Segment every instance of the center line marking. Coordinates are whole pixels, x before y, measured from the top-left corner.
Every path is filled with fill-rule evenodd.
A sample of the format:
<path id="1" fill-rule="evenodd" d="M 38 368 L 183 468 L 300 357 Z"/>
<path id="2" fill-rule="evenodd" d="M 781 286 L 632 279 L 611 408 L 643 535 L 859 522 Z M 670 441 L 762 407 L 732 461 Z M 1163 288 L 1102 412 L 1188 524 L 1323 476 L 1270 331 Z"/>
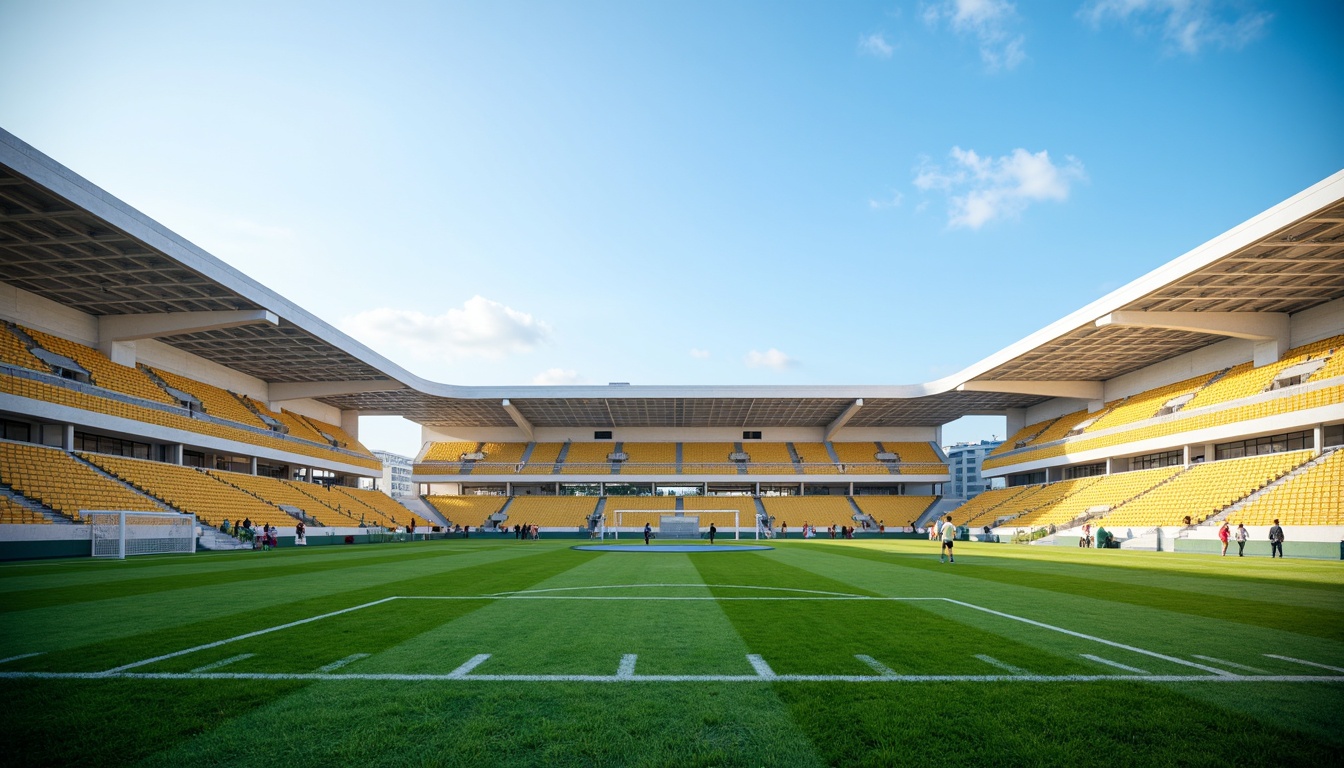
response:
<path id="1" fill-rule="evenodd" d="M 341 668 L 353 662 L 370 656 L 370 654 L 364 653 L 356 653 L 334 662 L 318 668 L 317 673 L 329 673 Z"/>
<path id="2" fill-rule="evenodd" d="M 618 668 L 617 677 L 622 678 L 633 678 L 637 659 L 637 654 L 624 654 Z"/>
<path id="3" fill-rule="evenodd" d="M 1023 675 L 1030 674 L 1027 670 L 1011 665 L 984 654 L 976 654 L 974 657 L 986 663 L 1014 674 L 1018 674 Z"/>
<path id="4" fill-rule="evenodd" d="M 1150 674 L 1148 671 L 1123 664 L 1090 654 L 1080 654 L 1081 657 L 1088 659 L 1092 661 L 1107 665 L 1133 673 L 1145 675 Z"/>
<path id="5" fill-rule="evenodd" d="M 257 654 L 251 653 L 237 655 L 195 668 L 190 671 L 193 673 L 199 673 L 217 669 L 248 658 L 254 657 Z"/>
<path id="6" fill-rule="evenodd" d="M 1315 662 L 1298 659 L 1290 657 L 1273 654 L 1262 654 L 1267 657 L 1325 669 L 1337 672 L 1344 673 L 1344 668 L 1327 665 Z"/>
<path id="7" fill-rule="evenodd" d="M 759 677 L 767 679 L 773 679 L 778 677 L 761 655 L 755 654 L 748 654 L 747 659 Z"/>

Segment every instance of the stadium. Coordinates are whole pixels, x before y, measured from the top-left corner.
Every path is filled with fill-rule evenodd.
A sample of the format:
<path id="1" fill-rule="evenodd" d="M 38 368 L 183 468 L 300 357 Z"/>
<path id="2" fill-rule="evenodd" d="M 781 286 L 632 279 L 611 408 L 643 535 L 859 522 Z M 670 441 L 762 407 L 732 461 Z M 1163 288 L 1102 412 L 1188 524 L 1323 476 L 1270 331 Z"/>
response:
<path id="1" fill-rule="evenodd" d="M 977 762 L 1107 762 L 1133 753 L 1144 763 L 1231 758 L 1275 763 L 1291 741 L 1295 759 L 1318 765 L 1337 755 L 1344 671 L 1340 566 L 1344 525 L 1344 172 L 1336 174 L 959 373 L 923 384 L 879 386 L 460 386 L 421 379 L 190 243 L 9 133 L 0 134 L 0 438 L 0 553 L 6 560 L 0 678 L 10 705 L 4 729 L 26 764 L 271 761 L 211 721 L 280 729 L 280 751 L 303 763 L 425 760 L 453 764 L 835 764 L 941 760 L 915 737 L 928 721 L 972 733 L 963 746 Z M 966 502 L 942 494 L 951 477 L 941 427 L 970 413 L 1005 416 L 1010 436 L 984 463 L 1003 484 Z M 413 475 L 420 495 L 404 504 L 359 485 L 382 467 L 358 437 L 360 415 L 401 415 L 423 427 Z M 958 581 L 948 582 L 924 532 L 949 515 L 956 525 Z M 1239 570 L 1217 556 L 1224 522 L 1250 531 Z M 235 532 L 243 518 L 278 531 L 272 560 Z M 1113 532 L 1115 553 L 1077 546 L 1098 527 Z M 1285 531 L 1284 560 L 1268 560 L 1275 521 Z M 638 554 L 582 549 L 627 537 Z M 247 607 L 208 596 L 245 587 Z M 727 553 L 704 547 L 713 524 Z"/>

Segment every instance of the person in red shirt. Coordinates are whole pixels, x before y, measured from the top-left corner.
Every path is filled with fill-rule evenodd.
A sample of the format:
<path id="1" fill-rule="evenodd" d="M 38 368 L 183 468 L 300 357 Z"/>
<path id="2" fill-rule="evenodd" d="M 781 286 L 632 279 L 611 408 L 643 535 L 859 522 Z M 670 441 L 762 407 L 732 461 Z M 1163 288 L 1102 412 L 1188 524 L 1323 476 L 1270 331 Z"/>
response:
<path id="1" fill-rule="evenodd" d="M 1221 555 L 1226 556 L 1229 543 L 1230 531 L 1229 523 L 1225 520 L 1222 524 L 1218 532 L 1218 536 L 1221 543 Z"/>

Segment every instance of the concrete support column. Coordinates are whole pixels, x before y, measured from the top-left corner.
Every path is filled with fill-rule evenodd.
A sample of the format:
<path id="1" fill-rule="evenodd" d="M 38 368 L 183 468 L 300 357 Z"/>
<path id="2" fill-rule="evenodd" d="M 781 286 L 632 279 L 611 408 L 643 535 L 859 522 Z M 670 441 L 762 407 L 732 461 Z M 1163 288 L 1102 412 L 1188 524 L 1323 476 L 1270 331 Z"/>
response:
<path id="1" fill-rule="evenodd" d="M 184 456 L 184 446 L 181 444 L 168 445 L 168 462 L 180 466 L 183 464 Z"/>
<path id="2" fill-rule="evenodd" d="M 1007 409 L 1004 413 L 1006 420 L 1006 433 L 1004 437 L 1005 441 L 1011 437 L 1026 426 L 1026 409 L 1022 408 L 1015 408 L 1013 409 Z"/>
<path id="3" fill-rule="evenodd" d="M 342 410 L 340 413 L 340 427 L 353 438 L 359 440 L 359 411 L 355 410 Z"/>
<path id="4" fill-rule="evenodd" d="M 137 359 L 137 350 L 135 341 L 100 341 L 97 349 L 114 362 L 127 367 L 135 367 Z"/>
<path id="5" fill-rule="evenodd" d="M 1191 452 L 1191 446 L 1187 444 L 1183 448 L 1183 465 L 1187 467 L 1190 466 L 1192 457 Z"/>
<path id="6" fill-rule="evenodd" d="M 258 462 L 256 457 L 251 457 L 249 461 L 250 473 L 255 476 L 258 472 Z"/>
<path id="7" fill-rule="evenodd" d="M 1324 432 L 1324 426 L 1319 424 L 1313 428 L 1313 456 L 1320 456 L 1323 450 Z"/>
<path id="8" fill-rule="evenodd" d="M 67 451 L 74 450 L 74 436 L 75 430 L 73 425 L 63 425 L 61 437 L 61 448 Z"/>

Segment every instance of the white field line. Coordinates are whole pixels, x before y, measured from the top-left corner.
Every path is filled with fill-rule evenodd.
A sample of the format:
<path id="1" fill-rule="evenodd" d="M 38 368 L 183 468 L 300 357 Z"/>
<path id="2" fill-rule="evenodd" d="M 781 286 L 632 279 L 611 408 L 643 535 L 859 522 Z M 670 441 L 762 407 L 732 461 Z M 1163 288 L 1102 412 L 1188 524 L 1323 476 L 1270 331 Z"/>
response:
<path id="1" fill-rule="evenodd" d="M 351 663 L 370 656 L 368 653 L 356 653 L 339 660 L 318 668 L 317 672 L 322 673 L 329 673 L 346 666 Z"/>
<path id="2" fill-rule="evenodd" d="M 33 652 L 35 653 L 30 653 L 13 656 L 6 658 L 0 660 L 0 664 L 4 664 L 10 662 L 42 655 L 46 652 Z"/>
<path id="3" fill-rule="evenodd" d="M 490 654 L 477 654 L 447 675 L 446 679 L 464 679 L 475 668 L 490 658 Z"/>
<path id="4" fill-rule="evenodd" d="M 1006 663 L 984 654 L 976 654 L 974 657 L 986 663 L 1004 670 L 1015 675 L 1029 675 L 1030 673 L 1026 670 Z"/>
<path id="5" fill-rule="evenodd" d="M 869 666 L 884 677 L 895 677 L 899 675 L 893 670 L 869 655 L 856 654 L 855 658 Z"/>
<path id="6" fill-rule="evenodd" d="M 1267 657 L 1330 670 L 1335 672 L 1344 673 L 1344 668 L 1337 667 L 1309 661 L 1273 654 L 1262 654 Z"/>
<path id="7" fill-rule="evenodd" d="M 1103 658 L 1092 654 L 1080 654 L 1080 656 L 1095 662 L 1111 666 L 1135 674 L 1146 675 L 1150 674 L 1148 671 Z"/>
<path id="8" fill-rule="evenodd" d="M 213 642 L 116 667 L 99 674 L 108 675 L 141 666 L 246 639 L 297 626 L 362 609 L 397 599 L 396 597 L 390 597 L 360 605 L 311 617 Z"/>
<path id="9" fill-rule="evenodd" d="M 126 670 L 269 633 L 286 629 L 395 600 L 501 600 L 524 599 L 587 600 L 693 600 L 716 601 L 743 600 L 771 601 L 780 600 L 847 600 L 885 602 L 942 601 L 1071 636 L 1209 672 L 1219 678 L 1238 679 L 1244 676 L 1178 658 L 949 598 L 935 597 L 894 597 L 868 596 L 822 591 L 740 585 L 671 584 L 630 584 L 583 587 L 567 587 L 472 596 L 394 596 L 162 655 L 96 673 L 73 673 L 97 676 L 121 676 Z M 787 591 L 826 596 L 820 597 L 733 597 L 701 596 L 697 597 L 545 595 L 535 593 L 592 589 L 642 588 L 713 588 Z M 834 681 L 850 680 L 856 676 L 777 676 L 759 655 L 749 654 L 748 658 L 760 679 Z M 478 675 L 469 677 L 474 680 L 606 680 L 605 676 L 530 675 L 526 676 Z M 878 675 L 882 679 L 907 680 L 963 680 L 995 679 L 982 676 Z M 632 676 L 616 678 L 623 680 L 732 680 L 738 676 Z M 481 653 L 444 679 L 463 679 L 475 667 L 490 657 Z M 1013 673 L 1012 679 L 1045 680 L 1089 680 L 1089 676 L 1040 676 Z M 1285 657 L 1276 657 L 1343 673 L 1344 669 Z M 1177 675 L 1144 677 L 1150 680 L 1184 680 L 1189 678 Z M 438 679 L 444 676 L 411 676 L 404 679 Z M 1 679 L 26 673 L 0 673 Z M 1335 680 L 1344 678 L 1324 677 L 1306 677 L 1312 680 L 1322 679 Z M 1099 658 L 1088 656 L 1104 663 L 1122 666 Z M 301 675 L 283 679 L 310 679 Z M 325 679 L 320 672 L 313 679 Z M 1192 679 L 1214 679 L 1200 676 Z M 1260 677 L 1267 680 L 1280 678 Z"/>
<path id="10" fill-rule="evenodd" d="M 851 598 L 864 596 L 847 593 L 780 587 L 749 585 L 692 584 L 664 583 L 648 583 L 644 584 L 602 585 L 551 588 L 532 590 L 511 591 L 496 593 L 490 596 L 506 596 L 548 593 L 552 592 L 606 589 L 646 588 L 687 588 L 710 589 L 738 589 L 789 592 L 846 597 Z M 900 598 L 904 599 L 940 599 L 938 598 Z"/>
<path id="11" fill-rule="evenodd" d="M 778 677 L 765 660 L 759 654 L 747 654 L 747 659 L 760 678 L 765 679 L 777 679 Z"/>
<path id="12" fill-rule="evenodd" d="M 0 672 L 0 679 L 62 679 L 85 680 L 128 679 L 161 680 L 281 680 L 339 681 L 344 680 L 375 681 L 560 682 L 629 683 L 634 682 L 719 682 L 742 683 L 810 682 L 878 683 L 887 682 L 971 682 L 975 683 L 1024 682 L 1050 683 L 1131 681 L 1183 683 L 1344 683 L 1344 675 L 1274 675 L 1270 676 L 1146 675 L 1030 675 L 776 675 L 770 678 L 758 675 L 635 675 L 628 677 L 613 675 L 502 675 L 371 673 L 362 674 L 284 673 L 182 673 L 126 672 L 109 674 L 101 672 Z"/>
<path id="13" fill-rule="evenodd" d="M 628 679 L 635 677 L 634 676 L 637 659 L 637 654 L 626 654 L 623 655 L 617 671 L 617 677 Z"/>
<path id="14" fill-rule="evenodd" d="M 220 668 L 239 661 L 254 657 L 257 654 L 251 653 L 237 655 L 192 669 L 190 672 L 197 673 L 205 672 Z"/>
<path id="15" fill-rule="evenodd" d="M 591 596 L 569 595 L 530 595 L 519 594 L 484 597 L 474 596 L 408 596 L 397 599 L 442 600 L 488 600 L 511 601 L 515 600 L 586 601 L 711 601 L 716 602 L 739 601 L 898 601 L 937 600 L 942 598 L 913 598 L 866 596 L 815 597 L 790 596 L 770 597 L 671 596 Z"/>
<path id="16" fill-rule="evenodd" d="M 1259 674 L 1273 674 L 1265 670 L 1213 657 L 1195 654 L 1191 654 L 1192 657 L 1213 663 L 1219 664 L 1244 671 Z"/>
<path id="17" fill-rule="evenodd" d="M 1178 664 L 1195 668 L 1221 676 L 1237 676 L 1224 670 L 1188 661 L 1175 657 L 1070 630 L 961 601 L 949 598 L 941 598 L 951 603 L 1068 635 L 1141 654 Z"/>

